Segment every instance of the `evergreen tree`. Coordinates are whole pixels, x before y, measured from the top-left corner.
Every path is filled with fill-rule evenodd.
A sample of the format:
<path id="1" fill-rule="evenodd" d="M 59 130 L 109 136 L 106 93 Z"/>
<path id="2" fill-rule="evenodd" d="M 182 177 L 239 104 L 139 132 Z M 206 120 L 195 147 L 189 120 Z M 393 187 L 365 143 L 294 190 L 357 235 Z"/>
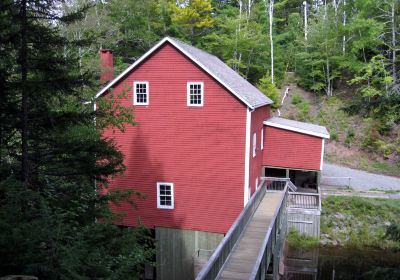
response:
<path id="1" fill-rule="evenodd" d="M 60 35 L 60 26 L 74 21 L 80 18 L 84 10 L 62 15 L 57 1 L 42 1 L 24 0 L 17 2 L 9 0 L 0 2 L 0 76 L 1 82 L 0 163 L 0 270 L 2 275 L 13 274 L 32 274 L 42 279 L 134 279 L 139 277 L 144 263 L 150 262 L 153 254 L 152 241 L 145 229 L 140 226 L 135 230 L 121 229 L 113 224 L 116 218 L 109 210 L 109 205 L 123 199 L 131 200 L 133 192 L 129 193 L 121 191 L 105 192 L 108 178 L 124 171 L 123 157 L 111 140 L 102 138 L 100 127 L 111 126 L 120 129 L 133 124 L 132 112 L 106 100 L 96 112 L 86 102 L 93 93 L 88 73 L 83 73 L 79 67 L 79 56 L 67 50 L 76 48 L 83 41 L 73 42 Z M 93 122 L 96 117 L 98 126 Z"/>

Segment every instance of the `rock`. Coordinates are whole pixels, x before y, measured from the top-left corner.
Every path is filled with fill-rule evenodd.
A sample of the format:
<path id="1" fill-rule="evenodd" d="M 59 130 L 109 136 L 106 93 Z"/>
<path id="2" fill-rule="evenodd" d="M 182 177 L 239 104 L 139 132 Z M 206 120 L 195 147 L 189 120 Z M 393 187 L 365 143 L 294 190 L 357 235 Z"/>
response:
<path id="1" fill-rule="evenodd" d="M 340 245 L 340 241 L 338 240 L 333 240 L 332 242 L 332 246 L 336 246 L 335 247 Z"/>
<path id="2" fill-rule="evenodd" d="M 338 233 L 339 232 L 339 228 L 340 227 L 336 226 L 332 229 L 333 232 Z"/>
<path id="3" fill-rule="evenodd" d="M 320 245 L 324 247 L 328 244 L 328 241 L 326 240 L 320 240 Z"/>
<path id="4" fill-rule="evenodd" d="M 334 216 L 335 218 L 339 220 L 343 220 L 347 218 L 346 217 L 344 214 L 340 213 L 336 213 Z"/>
<path id="5" fill-rule="evenodd" d="M 323 234 L 322 233 L 321 238 L 330 239 L 330 235 L 328 234 Z"/>

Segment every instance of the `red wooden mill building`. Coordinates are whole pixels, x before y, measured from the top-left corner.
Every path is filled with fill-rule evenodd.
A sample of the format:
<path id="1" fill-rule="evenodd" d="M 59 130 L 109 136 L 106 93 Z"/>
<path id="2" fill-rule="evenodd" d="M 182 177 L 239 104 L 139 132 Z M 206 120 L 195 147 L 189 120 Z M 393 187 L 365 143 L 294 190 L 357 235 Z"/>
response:
<path id="1" fill-rule="evenodd" d="M 214 250 L 257 188 L 259 176 L 290 177 L 297 186 L 312 186 L 316 184 L 323 165 L 324 140 L 330 137 L 325 127 L 271 116 L 271 100 L 215 56 L 173 38 L 165 37 L 122 73 L 111 81 L 97 94 L 98 98 L 105 95 L 117 95 L 124 91 L 128 92 L 128 98 L 122 100 L 122 105 L 134 108 L 136 126 L 127 127 L 125 132 L 107 131 L 104 136 L 114 138 L 120 150 L 124 153 L 127 170 L 122 176 L 112 179 L 110 188 L 130 187 L 144 194 L 146 199 L 137 201 L 136 210 L 127 204 L 116 207 L 115 211 L 126 213 L 121 224 L 133 227 L 140 223 L 154 230 L 157 241 L 157 279 L 193 279 L 192 255 L 199 249 Z M 102 66 L 107 70 L 101 78 L 108 79 L 112 70 L 112 52 L 102 50 Z"/>

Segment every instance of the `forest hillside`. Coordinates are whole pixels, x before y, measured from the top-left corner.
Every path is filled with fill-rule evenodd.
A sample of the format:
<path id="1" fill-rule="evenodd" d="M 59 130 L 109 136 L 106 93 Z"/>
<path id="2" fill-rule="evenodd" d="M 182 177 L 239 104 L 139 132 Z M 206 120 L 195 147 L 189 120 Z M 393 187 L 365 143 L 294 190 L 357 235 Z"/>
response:
<path id="1" fill-rule="evenodd" d="M 87 43 L 68 50 L 78 55 L 82 73 L 95 71 L 99 72 L 98 52 L 102 47 L 114 50 L 117 72 L 121 72 L 164 36 L 173 36 L 205 50 L 217 56 L 275 101 L 275 109 L 280 106 L 279 88 L 284 90 L 284 80 L 288 72 L 294 73 L 293 83 L 300 89 L 307 90 L 322 107 L 311 108 L 294 93 L 292 102 L 301 114 L 292 117 L 327 125 L 330 130 L 332 140 L 327 149 L 328 159 L 334 161 L 377 172 L 396 174 L 399 169 L 400 139 L 399 131 L 400 113 L 399 59 L 400 3 L 396 0 L 306 0 L 151 0 L 91 1 L 73 0 L 63 7 L 64 14 L 86 7 L 83 20 L 75 24 L 62 26 L 61 31 L 67 38 Z M 358 162 L 353 162 L 355 149 L 363 155 Z"/>
<path id="2" fill-rule="evenodd" d="M 119 227 L 122 216 L 111 211 L 110 206 L 126 201 L 133 207 L 143 196 L 130 186 L 107 190 L 109 178 L 123 174 L 126 169 L 123 155 L 113 140 L 102 137 L 104 127 L 123 131 L 128 126 L 136 124 L 133 109 L 121 106 L 118 100 L 104 98 L 96 101 L 96 110 L 92 110 L 96 94 L 100 87 L 100 49 L 113 49 L 116 75 L 134 62 L 164 36 L 172 36 L 214 54 L 275 101 L 274 114 L 281 112 L 283 116 L 325 125 L 330 129 L 331 139 L 327 146 L 327 159 L 333 161 L 382 173 L 399 174 L 400 158 L 400 105 L 399 60 L 400 0 L 110 0 L 1 0 L 0 7 L 0 275 L 34 275 L 41 279 L 139 279 L 144 271 L 144 263 L 153 263 L 156 249 L 152 232 L 141 226 L 133 228 Z M 281 109 L 282 93 L 289 84 L 292 89 Z"/>

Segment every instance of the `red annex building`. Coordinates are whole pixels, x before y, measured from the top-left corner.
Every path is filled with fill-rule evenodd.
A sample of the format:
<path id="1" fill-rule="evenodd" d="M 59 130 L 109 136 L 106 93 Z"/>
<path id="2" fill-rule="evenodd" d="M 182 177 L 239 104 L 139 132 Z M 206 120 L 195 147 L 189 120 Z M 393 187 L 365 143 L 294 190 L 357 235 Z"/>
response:
<path id="1" fill-rule="evenodd" d="M 170 266 L 184 267 L 193 252 L 198 249 L 214 249 L 240 213 L 255 190 L 260 176 L 275 176 L 290 177 L 296 185 L 316 184 L 323 161 L 324 140 L 330 136 L 324 127 L 271 116 L 271 100 L 215 56 L 173 38 L 166 37 L 117 77 L 111 80 L 96 96 L 115 95 L 126 92 L 128 97 L 122 100 L 122 106 L 133 107 L 136 126 L 127 127 L 125 132 L 107 130 L 104 136 L 113 138 L 125 156 L 126 171 L 121 177 L 111 179 L 110 188 L 131 188 L 144 194 L 146 199 L 137 201 L 136 210 L 126 203 L 115 207 L 115 211 L 126 213 L 121 224 L 127 226 L 135 226 L 140 223 L 154 230 L 158 242 L 157 263 L 157 278 L 168 279 L 187 278 L 193 269 L 180 268 L 171 275 Z M 112 72 L 112 53 L 107 50 L 101 52 L 103 68 L 107 70 L 101 77 L 108 81 Z M 173 245 L 180 252 L 180 261 L 163 254 L 162 249 Z"/>

